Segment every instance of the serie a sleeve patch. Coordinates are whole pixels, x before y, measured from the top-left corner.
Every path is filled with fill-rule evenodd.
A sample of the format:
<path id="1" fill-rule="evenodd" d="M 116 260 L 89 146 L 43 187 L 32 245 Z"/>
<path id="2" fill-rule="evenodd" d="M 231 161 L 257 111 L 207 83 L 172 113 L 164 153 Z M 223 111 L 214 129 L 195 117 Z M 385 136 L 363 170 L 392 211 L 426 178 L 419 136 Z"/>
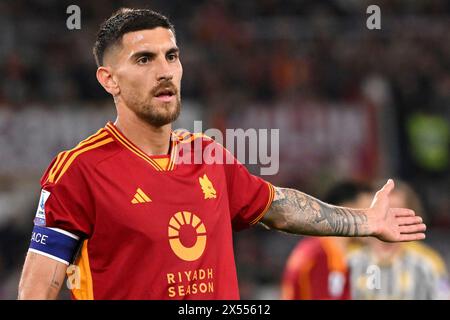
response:
<path id="1" fill-rule="evenodd" d="M 32 234 L 29 251 L 43 255 L 68 265 L 72 262 L 78 248 L 80 238 L 77 236 L 64 230 L 56 228 L 44 227 L 35 225 Z"/>

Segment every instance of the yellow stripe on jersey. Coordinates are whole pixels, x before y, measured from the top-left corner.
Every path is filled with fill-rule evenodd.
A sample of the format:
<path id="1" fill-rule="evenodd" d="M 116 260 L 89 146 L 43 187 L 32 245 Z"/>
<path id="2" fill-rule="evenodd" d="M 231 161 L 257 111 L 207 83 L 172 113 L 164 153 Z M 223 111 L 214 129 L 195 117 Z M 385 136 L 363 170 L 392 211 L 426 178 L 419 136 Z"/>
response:
<path id="1" fill-rule="evenodd" d="M 189 143 L 193 141 L 198 138 L 205 138 L 209 140 L 213 140 L 212 138 L 202 133 L 192 133 L 188 131 L 180 130 L 176 130 L 172 132 L 175 137 L 176 137 L 178 142 L 184 144 Z M 176 162 L 176 158 L 178 153 L 178 144 L 173 141 L 172 147 L 171 158 L 167 170 L 173 170 L 174 167 Z"/>
<path id="2" fill-rule="evenodd" d="M 153 159 L 163 170 L 167 170 L 168 169 L 169 161 L 171 159 L 167 158 L 155 158 Z"/>
<path id="3" fill-rule="evenodd" d="M 114 126 L 108 123 L 107 126 L 110 130 L 110 131 L 116 139 L 128 149 L 134 153 L 154 167 L 157 171 L 163 171 L 163 168 L 160 167 L 157 162 L 156 162 L 136 147 L 129 142 L 128 141 L 120 132 L 116 130 Z"/>
<path id="4" fill-rule="evenodd" d="M 178 152 L 178 146 L 177 141 L 174 140 L 176 139 L 172 139 L 171 144 L 171 156 L 169 160 L 169 162 L 167 166 L 167 170 L 173 170 L 175 165 L 176 159 Z"/>
<path id="5" fill-rule="evenodd" d="M 55 177 L 55 183 L 57 183 L 65 173 L 68 169 L 74 160 L 81 154 L 85 152 L 99 147 L 114 141 L 112 138 L 107 138 L 103 140 L 101 140 L 92 145 L 86 146 L 83 148 L 81 148 L 77 151 L 71 155 L 67 162 L 66 162 L 59 175 Z"/>
<path id="6" fill-rule="evenodd" d="M 54 175 L 54 172 L 58 166 L 61 160 L 61 157 L 65 154 L 67 153 L 65 152 L 60 152 L 57 156 L 56 160 L 49 172 L 48 179 Z"/>
<path id="7" fill-rule="evenodd" d="M 88 240 L 85 240 L 82 247 L 81 254 L 76 264 L 78 268 L 79 276 L 79 288 L 72 288 L 71 291 L 74 296 L 77 300 L 94 300 L 92 276 L 90 266 L 88 252 Z"/>
<path id="8" fill-rule="evenodd" d="M 272 184 L 268 182 L 266 182 L 269 188 L 269 198 L 267 203 L 265 207 L 261 213 L 253 220 L 250 223 L 250 225 L 254 225 L 256 223 L 263 217 L 270 207 L 273 201 L 275 192 L 274 188 Z"/>
<path id="9" fill-rule="evenodd" d="M 66 160 L 70 153 L 75 151 L 90 143 L 94 142 L 108 135 L 108 131 L 107 133 L 104 128 L 103 128 L 99 130 L 94 134 L 80 142 L 75 148 L 62 152 L 58 155 L 56 160 L 49 173 L 48 180 L 50 182 L 54 182 L 57 174 Z"/>
<path id="10" fill-rule="evenodd" d="M 87 144 L 95 141 L 102 138 L 108 134 L 106 133 L 104 128 L 101 128 L 94 134 L 90 136 L 82 141 L 74 148 L 63 152 L 59 154 L 55 163 L 50 172 L 49 176 L 50 182 L 53 182 L 54 177 L 66 159 L 69 153 L 78 149 Z M 60 157 L 63 156 L 62 158 Z"/>
<path id="11" fill-rule="evenodd" d="M 113 124 L 109 123 L 108 122 L 107 126 L 110 131 L 117 140 L 121 143 L 128 149 L 140 157 L 154 167 L 158 171 L 169 171 L 173 170 L 175 166 L 175 162 L 177 155 L 177 142 L 179 139 L 173 130 L 171 136 L 171 152 L 169 161 L 167 163 L 167 159 L 153 158 L 147 155 L 141 150 L 137 147 L 132 144 L 126 137 L 117 130 Z"/>
<path id="12" fill-rule="evenodd" d="M 205 138 L 209 140 L 215 140 L 210 137 L 202 133 L 190 133 L 187 135 L 183 135 L 183 137 L 180 137 L 180 142 L 183 143 L 188 143 L 193 141 L 198 138 Z M 190 136 L 190 137 L 187 136 L 191 135 Z M 187 139 L 185 138 L 188 137 Z"/>

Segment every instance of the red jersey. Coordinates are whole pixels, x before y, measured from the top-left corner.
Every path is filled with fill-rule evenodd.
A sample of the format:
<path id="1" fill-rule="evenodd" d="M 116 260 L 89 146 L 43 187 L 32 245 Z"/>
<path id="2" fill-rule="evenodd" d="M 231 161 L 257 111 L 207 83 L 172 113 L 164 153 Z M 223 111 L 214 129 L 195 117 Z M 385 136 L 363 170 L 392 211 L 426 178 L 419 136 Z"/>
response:
<path id="1" fill-rule="evenodd" d="M 66 231 L 82 239 L 81 249 L 75 264 L 76 268 L 68 269 L 76 288 L 71 289 L 75 299 L 239 299 L 238 287 L 232 242 L 232 230 L 239 230 L 257 223 L 269 208 L 274 196 L 274 188 L 270 183 L 250 174 L 244 166 L 235 159 L 232 164 L 186 163 L 178 160 L 194 159 L 194 144 L 200 145 L 202 151 L 224 150 L 222 146 L 204 135 L 172 132 L 170 154 L 166 156 L 148 156 L 124 136 L 112 123 L 82 142 L 74 149 L 60 153 L 53 161 L 42 178 L 41 183 L 45 196 L 39 217 L 43 218 L 43 226 Z M 224 154 L 231 155 L 225 150 Z"/>
<path id="2" fill-rule="evenodd" d="M 321 237 L 323 238 L 311 238 L 302 239 L 290 256 L 288 260 L 282 283 L 282 298 L 289 300 L 327 300 L 331 299 L 346 300 L 350 299 L 350 293 L 349 274 L 344 254 L 340 248 L 333 242 L 333 238 Z"/>

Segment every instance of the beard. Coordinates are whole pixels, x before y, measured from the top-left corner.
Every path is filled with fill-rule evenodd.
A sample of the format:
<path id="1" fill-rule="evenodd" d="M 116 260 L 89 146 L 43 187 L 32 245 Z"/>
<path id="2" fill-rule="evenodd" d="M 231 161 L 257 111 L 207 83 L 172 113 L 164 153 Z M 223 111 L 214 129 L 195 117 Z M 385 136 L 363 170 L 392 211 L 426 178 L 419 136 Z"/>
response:
<path id="1" fill-rule="evenodd" d="M 138 118 L 155 127 L 160 127 L 173 122 L 179 117 L 181 110 L 181 98 L 175 86 L 170 82 L 163 82 L 152 89 L 148 96 L 138 99 L 136 96 L 128 98 L 126 102 L 127 106 L 133 111 Z M 162 88 L 166 88 L 169 87 L 173 90 L 175 99 L 169 102 L 155 101 L 153 100 L 157 92 Z"/>
<path id="2" fill-rule="evenodd" d="M 173 122 L 179 117 L 181 110 L 181 103 L 180 98 L 177 94 L 175 101 L 169 102 L 161 102 L 152 104 L 151 101 L 147 101 L 146 103 L 142 104 L 133 110 L 137 117 L 151 125 L 155 127 L 160 127 Z"/>

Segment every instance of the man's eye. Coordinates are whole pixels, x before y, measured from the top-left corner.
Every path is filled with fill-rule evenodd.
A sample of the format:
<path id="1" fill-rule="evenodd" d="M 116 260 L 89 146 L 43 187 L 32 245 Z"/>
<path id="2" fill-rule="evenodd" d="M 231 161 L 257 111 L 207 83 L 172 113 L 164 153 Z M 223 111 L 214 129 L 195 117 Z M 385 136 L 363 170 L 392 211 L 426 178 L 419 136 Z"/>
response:
<path id="1" fill-rule="evenodd" d="M 147 64 L 149 62 L 149 58 L 145 56 L 142 57 L 137 60 L 138 65 L 139 64 Z"/>
<path id="2" fill-rule="evenodd" d="M 179 56 L 175 53 L 171 53 L 173 54 L 169 54 L 167 57 L 167 60 L 170 61 L 175 61 L 178 57 Z"/>

